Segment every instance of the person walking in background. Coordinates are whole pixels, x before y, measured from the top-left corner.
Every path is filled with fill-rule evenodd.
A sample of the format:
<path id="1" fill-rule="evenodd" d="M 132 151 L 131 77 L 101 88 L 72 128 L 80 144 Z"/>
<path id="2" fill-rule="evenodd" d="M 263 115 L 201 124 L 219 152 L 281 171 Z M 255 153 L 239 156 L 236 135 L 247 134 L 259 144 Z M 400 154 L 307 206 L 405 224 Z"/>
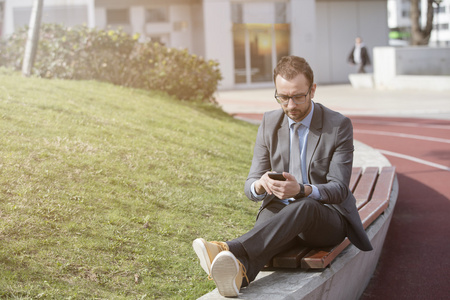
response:
<path id="1" fill-rule="evenodd" d="M 366 73 L 365 68 L 366 65 L 370 65 L 371 64 L 367 49 L 365 45 L 360 37 L 355 38 L 355 44 L 352 49 L 348 57 L 348 62 L 353 65 L 357 65 L 357 73 Z"/>
<path id="2" fill-rule="evenodd" d="M 215 282 L 220 294 L 229 297 L 237 297 L 240 289 L 253 281 L 258 273 L 272 257 L 298 243 L 314 247 L 320 247 L 338 245 L 347 236 L 352 243 L 361 250 L 368 251 L 372 250 L 372 246 L 362 225 L 355 203 L 355 199 L 349 188 L 353 157 L 353 129 L 350 119 L 313 101 L 316 89 L 313 72 L 306 60 L 296 56 L 286 56 L 281 59 L 274 70 L 275 98 L 280 105 L 280 109 L 265 113 L 257 134 L 252 163 L 245 187 L 245 193 L 249 199 L 262 203 L 257 218 L 254 228 L 238 238 L 225 242 L 209 242 L 199 237 L 193 243 L 193 247 L 203 269 Z M 274 171 L 282 173 L 275 177 Z"/>

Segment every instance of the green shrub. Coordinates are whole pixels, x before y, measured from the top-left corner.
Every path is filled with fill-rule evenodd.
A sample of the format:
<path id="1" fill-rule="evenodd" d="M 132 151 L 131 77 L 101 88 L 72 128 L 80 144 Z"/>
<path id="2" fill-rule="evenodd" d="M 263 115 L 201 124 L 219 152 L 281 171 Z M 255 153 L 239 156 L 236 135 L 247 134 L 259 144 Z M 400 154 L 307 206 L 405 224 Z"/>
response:
<path id="1" fill-rule="evenodd" d="M 46 78 L 81 79 L 88 80 L 93 79 L 131 87 L 155 90 L 162 90 L 183 100 L 215 101 L 213 95 L 219 82 L 222 78 L 217 62 L 211 60 L 207 61 L 195 55 L 189 54 L 187 50 L 179 50 L 163 46 L 157 43 L 139 43 L 137 35 L 131 36 L 120 30 L 101 30 L 80 26 L 69 28 L 54 24 L 43 24 L 41 28 L 38 50 L 33 70 L 33 74 Z M 1 43 L 0 65 L 14 68 L 20 71 L 22 63 L 27 34 L 27 27 L 18 30 L 7 40 Z"/>

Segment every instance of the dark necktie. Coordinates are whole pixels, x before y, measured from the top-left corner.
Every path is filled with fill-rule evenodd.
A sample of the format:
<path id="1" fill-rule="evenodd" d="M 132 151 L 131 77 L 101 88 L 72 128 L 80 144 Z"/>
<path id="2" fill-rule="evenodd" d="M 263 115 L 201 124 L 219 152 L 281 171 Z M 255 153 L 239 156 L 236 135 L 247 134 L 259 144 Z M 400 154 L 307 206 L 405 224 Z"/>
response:
<path id="1" fill-rule="evenodd" d="M 295 176 L 295 177 L 299 183 L 303 183 L 302 175 L 301 170 L 301 160 L 300 155 L 299 138 L 298 129 L 303 125 L 299 122 L 293 125 L 294 133 L 292 140 L 292 142 L 290 152 L 290 156 L 289 173 Z"/>

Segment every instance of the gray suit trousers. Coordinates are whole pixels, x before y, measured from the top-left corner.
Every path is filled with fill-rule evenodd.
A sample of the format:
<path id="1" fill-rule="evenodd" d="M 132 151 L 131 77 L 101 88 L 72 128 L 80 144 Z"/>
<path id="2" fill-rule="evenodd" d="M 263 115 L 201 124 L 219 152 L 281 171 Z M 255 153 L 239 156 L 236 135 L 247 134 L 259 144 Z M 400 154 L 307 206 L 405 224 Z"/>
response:
<path id="1" fill-rule="evenodd" d="M 347 229 L 347 221 L 339 212 L 332 207 L 324 205 L 314 199 L 304 198 L 287 205 L 277 201 L 273 201 L 261 211 L 253 229 L 235 240 L 241 243 L 247 253 L 248 258 L 239 258 L 246 268 L 248 277 L 251 282 L 272 257 L 281 252 L 292 247 L 297 243 L 314 247 L 320 247 L 336 245 L 343 241 L 346 235 Z"/>

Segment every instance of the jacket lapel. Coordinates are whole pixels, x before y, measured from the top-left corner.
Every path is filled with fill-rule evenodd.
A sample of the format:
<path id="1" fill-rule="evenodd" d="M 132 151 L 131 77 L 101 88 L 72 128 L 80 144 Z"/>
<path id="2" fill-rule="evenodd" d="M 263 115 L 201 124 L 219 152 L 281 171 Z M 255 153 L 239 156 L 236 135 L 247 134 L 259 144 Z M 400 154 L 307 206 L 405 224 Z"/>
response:
<path id="1" fill-rule="evenodd" d="M 283 167 L 283 171 L 288 172 L 289 170 L 290 147 L 290 136 L 289 125 L 287 116 L 283 113 L 284 116 L 280 126 L 278 130 L 278 149 L 280 149 L 281 153 L 281 162 Z"/>
<path id="2" fill-rule="evenodd" d="M 310 170 L 312 157 L 316 149 L 319 142 L 322 131 L 322 127 L 323 121 L 322 117 L 323 115 L 322 107 L 314 103 L 314 111 L 309 130 L 308 138 L 307 143 L 307 154 L 306 158 L 307 166 L 307 173 L 310 174 Z"/>

